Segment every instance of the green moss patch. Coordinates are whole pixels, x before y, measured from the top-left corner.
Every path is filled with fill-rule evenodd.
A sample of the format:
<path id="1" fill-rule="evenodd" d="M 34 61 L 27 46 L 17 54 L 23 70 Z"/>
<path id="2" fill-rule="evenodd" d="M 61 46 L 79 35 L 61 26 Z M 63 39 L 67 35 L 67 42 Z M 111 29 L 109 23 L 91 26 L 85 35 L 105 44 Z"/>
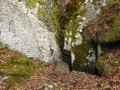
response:
<path id="1" fill-rule="evenodd" d="M 69 2 L 67 6 L 66 4 L 66 16 L 67 14 L 69 18 L 70 19 L 66 20 L 67 19 L 62 16 L 60 19 L 62 19 L 60 21 L 61 25 L 61 29 L 63 29 L 65 33 L 64 32 L 64 37 L 68 39 L 66 40 L 68 40 L 70 36 L 72 38 L 72 42 L 71 43 L 75 41 L 76 37 L 75 39 L 75 35 L 77 32 L 77 30 L 79 26 L 79 23 L 83 21 L 82 19 L 82 15 L 83 17 L 86 13 L 86 10 L 81 0 L 75 0 L 74 2 L 74 0 L 70 2 L 70 5 Z M 67 35 L 70 34 L 71 31 L 72 35 L 73 36 Z M 82 4 L 77 4 L 80 3 Z"/>
<path id="2" fill-rule="evenodd" d="M 88 36 L 86 36 L 86 32 L 84 27 L 82 34 L 82 43 L 79 45 L 72 47 L 72 49 L 71 49 L 75 56 L 75 59 L 73 63 L 73 68 L 74 70 L 88 72 L 93 73 L 95 69 L 95 64 L 94 63 L 95 61 L 93 61 L 94 60 L 96 59 L 96 57 L 92 55 L 95 55 L 94 46 L 92 46 L 92 44 Z M 91 59 L 93 60 L 91 62 L 90 60 L 91 56 L 93 58 Z"/>
<path id="3" fill-rule="evenodd" d="M 119 40 L 120 40 L 120 15 L 118 16 L 114 19 L 113 24 L 112 22 L 107 36 L 105 36 L 107 37 L 103 39 L 103 41 L 108 42 L 115 42 Z"/>
<path id="4" fill-rule="evenodd" d="M 77 30 L 80 25 L 80 22 L 83 22 L 83 17 L 86 13 L 85 5 L 84 4 L 84 0 L 71 0 L 71 2 L 66 5 L 66 12 L 69 17 L 69 19 L 66 23 L 66 20 L 62 19 L 61 19 L 62 21 L 60 22 L 64 23 L 62 25 L 62 29 L 66 30 L 65 31 L 65 32 L 64 36 L 66 40 L 66 37 L 68 42 L 69 38 L 71 38 L 72 39 L 71 44 L 71 50 L 74 54 L 75 55 L 75 59 L 73 63 L 73 69 L 75 70 L 87 72 L 94 72 L 95 66 L 93 62 L 95 61 L 91 61 L 91 63 L 89 60 L 91 56 L 92 58 L 92 56 L 94 52 L 94 51 L 91 53 L 89 53 L 89 49 L 90 50 L 94 47 L 91 47 L 91 43 L 88 38 L 88 35 L 85 33 L 88 33 L 84 30 L 86 29 L 82 30 L 82 32 L 78 32 Z M 82 40 L 81 42 L 83 42 L 79 45 L 75 45 L 77 46 L 73 45 L 72 47 L 72 43 L 76 42 L 77 38 L 75 37 L 76 33 L 80 34 L 82 37 L 81 36 Z M 74 5 L 75 3 L 75 7 Z M 70 34 L 71 32 L 71 36 Z"/>
<path id="5" fill-rule="evenodd" d="M 88 45 L 85 41 L 85 43 L 83 42 L 82 44 L 78 46 L 72 47 L 72 50 L 75 56 L 75 59 L 73 63 L 73 69 L 75 70 L 82 71 L 86 70 L 87 72 L 86 67 L 88 66 L 83 65 L 88 62 L 86 59 L 87 54 L 88 56 L 88 49 L 89 51 Z"/>
<path id="6" fill-rule="evenodd" d="M 30 8 L 30 9 L 35 7 L 35 5 L 37 2 L 37 0 L 25 0 L 26 5 Z"/>
<path id="7" fill-rule="evenodd" d="M 120 23 L 120 14 L 119 16 L 120 12 L 120 8 L 119 10 L 120 2 L 118 1 L 114 1 L 114 4 L 113 2 L 109 2 L 108 5 L 105 6 L 100 9 L 102 9 L 101 14 L 96 17 L 96 19 L 90 22 L 89 23 L 87 28 L 87 32 L 88 31 L 91 38 L 92 39 L 96 42 L 103 43 L 108 43 L 115 42 L 120 40 L 120 25 L 119 27 Z"/>
<path id="8" fill-rule="evenodd" d="M 107 53 L 104 55 L 99 57 L 96 64 L 96 68 L 97 68 L 100 74 L 100 75 L 108 77 L 116 75 L 118 72 L 116 70 L 118 69 L 116 68 L 120 66 L 120 48 L 118 48 L 116 49 L 111 50 L 111 52 Z"/>
<path id="9" fill-rule="evenodd" d="M 42 20 L 42 18 L 46 16 L 46 10 L 45 9 L 41 7 L 41 9 L 39 6 L 38 10 L 38 14 L 37 12 L 38 19 Z"/>
<path id="10" fill-rule="evenodd" d="M 51 20 L 53 24 L 55 30 L 58 30 L 59 28 L 59 19 L 60 9 L 57 4 L 57 3 L 54 2 L 53 9 L 53 14 L 51 16 Z"/>
<path id="11" fill-rule="evenodd" d="M 56 32 L 56 36 L 55 36 L 57 44 L 61 47 L 60 44 L 61 46 L 60 42 L 61 44 L 61 35 L 60 24 L 59 20 L 60 12 L 60 8 L 58 4 L 58 0 L 54 0 L 53 7 L 52 6 L 53 10 L 53 13 L 52 11 L 50 20 L 52 23 L 53 30 L 50 30 Z M 52 28 L 51 27 L 51 29 L 52 29 Z"/>
<path id="12" fill-rule="evenodd" d="M 42 5 L 46 5 L 48 3 L 44 0 L 24 0 L 26 4 L 27 7 L 31 9 L 34 8 L 35 8 L 36 5 L 35 5 L 37 2 Z"/>
<path id="13" fill-rule="evenodd" d="M 93 73 L 95 72 L 95 58 L 96 60 L 95 56 L 92 56 L 96 54 L 95 53 L 93 47 L 91 46 L 91 42 L 84 40 L 80 45 L 73 47 L 72 48 L 72 52 L 74 53 L 75 57 L 75 59 L 73 63 L 73 68 L 74 70 L 86 72 Z"/>
<path id="14" fill-rule="evenodd" d="M 2 76 L 6 75 L 8 78 L 5 82 L 7 86 L 6 89 L 8 89 L 12 86 L 16 84 L 20 83 L 31 77 L 34 73 L 34 72 L 36 69 L 41 67 L 42 63 L 37 61 L 33 61 L 33 60 L 21 55 L 22 54 L 20 54 L 16 52 L 14 52 L 5 47 L 1 47 L 3 48 L 0 48 L 0 52 L 1 54 L 3 53 L 5 54 L 1 56 L 0 59 L 0 75 Z"/>
<path id="15" fill-rule="evenodd" d="M 59 20 L 60 8 L 58 4 L 58 0 L 53 0 L 52 2 L 44 0 L 25 0 L 26 6 L 31 9 L 34 8 L 35 8 L 35 4 L 38 3 L 40 4 L 38 8 L 37 16 L 39 20 L 43 21 L 46 25 L 48 27 L 49 31 L 54 32 L 56 32 L 56 42 L 59 44 L 60 39 L 61 35 L 60 37 L 61 33 L 59 24 Z M 50 3 L 49 5 L 47 4 Z"/>

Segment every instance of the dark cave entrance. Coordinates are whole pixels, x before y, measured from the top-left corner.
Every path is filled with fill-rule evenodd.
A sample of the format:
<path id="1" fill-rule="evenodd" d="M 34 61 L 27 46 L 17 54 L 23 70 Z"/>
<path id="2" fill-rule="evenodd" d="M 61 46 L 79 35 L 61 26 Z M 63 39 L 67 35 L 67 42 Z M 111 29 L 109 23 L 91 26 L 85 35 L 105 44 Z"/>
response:
<path id="1" fill-rule="evenodd" d="M 113 50 L 119 49 L 120 47 L 120 41 L 113 42 L 107 43 L 99 43 L 92 41 L 91 42 L 93 47 L 94 47 L 96 58 L 96 63 L 94 64 L 96 64 L 99 57 L 104 55 L 112 51 Z M 94 74 L 100 76 L 102 75 L 98 72 L 98 71 L 96 67 L 95 68 L 95 72 L 91 74 Z M 101 51 L 98 50 L 101 49 Z M 100 45 L 100 46 L 99 47 L 99 45 Z"/>
<path id="2" fill-rule="evenodd" d="M 94 47 L 96 58 L 95 65 L 97 63 L 97 59 L 101 56 L 111 51 L 111 50 L 120 48 L 120 41 L 118 41 L 110 43 L 106 43 L 102 44 L 104 43 L 99 43 L 92 41 L 91 42 L 93 47 Z M 72 61 L 71 55 L 71 51 L 65 50 L 66 49 L 62 49 L 63 61 L 67 63 L 69 67 L 69 70 L 72 71 L 73 70 Z M 84 72 L 89 73 L 95 75 L 101 76 L 96 67 L 94 67 L 94 71 L 86 71 Z M 99 49 L 98 47 L 98 45 L 100 45 Z M 101 49 L 100 53 L 99 50 L 100 49 Z"/>
<path id="3" fill-rule="evenodd" d="M 70 51 L 63 49 L 63 53 L 62 51 L 63 55 L 63 61 L 67 63 L 69 67 L 69 70 L 72 71 L 72 64 L 71 55 L 71 51 Z"/>

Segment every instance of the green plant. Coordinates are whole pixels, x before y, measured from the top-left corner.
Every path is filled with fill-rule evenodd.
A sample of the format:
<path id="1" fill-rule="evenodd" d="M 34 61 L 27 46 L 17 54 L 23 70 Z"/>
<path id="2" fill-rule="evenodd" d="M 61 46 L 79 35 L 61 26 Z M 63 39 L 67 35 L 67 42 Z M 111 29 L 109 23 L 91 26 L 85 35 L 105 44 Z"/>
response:
<path id="1" fill-rule="evenodd" d="M 29 9 L 30 8 L 31 9 L 35 7 L 35 2 L 36 4 L 37 0 L 25 0 L 25 2 Z"/>

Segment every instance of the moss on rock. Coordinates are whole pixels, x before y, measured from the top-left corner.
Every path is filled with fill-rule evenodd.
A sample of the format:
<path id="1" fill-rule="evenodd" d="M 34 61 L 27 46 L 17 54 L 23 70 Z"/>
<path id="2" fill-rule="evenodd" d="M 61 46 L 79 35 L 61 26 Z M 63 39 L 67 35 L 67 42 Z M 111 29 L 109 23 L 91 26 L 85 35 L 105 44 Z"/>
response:
<path id="1" fill-rule="evenodd" d="M 110 28 L 108 34 L 105 38 L 103 38 L 102 42 L 115 42 L 120 40 L 120 15 L 118 16 L 114 19 L 113 23 L 111 23 Z"/>
<path id="2" fill-rule="evenodd" d="M 89 38 L 85 29 L 81 31 L 79 29 L 80 25 L 82 24 L 80 23 L 84 24 L 84 20 L 85 20 L 83 16 L 85 16 L 86 12 L 87 12 L 84 4 L 84 0 L 71 0 L 73 1 L 67 4 L 69 5 L 66 5 L 66 13 L 68 14 L 69 18 L 69 19 L 66 23 L 66 20 L 61 21 L 66 24 L 62 24 L 65 25 L 61 27 L 65 30 L 64 38 L 65 36 L 65 43 L 66 41 L 68 45 L 69 43 L 71 47 L 71 50 L 73 53 L 75 57 L 75 60 L 73 62 L 73 69 L 75 70 L 89 72 L 94 72 L 95 66 L 95 58 L 96 60 L 94 49 L 92 46 L 91 42 Z M 75 8 L 74 4 L 77 3 L 76 7 Z M 80 29 L 84 29 L 82 28 L 80 28 Z"/>
<path id="3" fill-rule="evenodd" d="M 26 6 L 31 9 L 32 8 L 34 8 L 36 3 L 37 3 L 37 0 L 25 0 Z"/>
<path id="4" fill-rule="evenodd" d="M 119 68 L 120 64 L 120 48 L 115 49 L 111 50 L 111 52 L 107 53 L 102 56 L 99 57 L 96 64 L 96 68 L 97 68 L 100 74 L 100 75 L 108 77 L 116 75 L 118 72 L 116 70 L 118 66 Z"/>
<path id="5" fill-rule="evenodd" d="M 75 57 L 75 59 L 73 63 L 73 69 L 75 70 L 87 72 L 92 72 L 90 73 L 95 72 L 95 62 L 96 58 L 94 48 L 92 46 L 91 42 L 86 40 L 82 40 L 84 41 L 79 45 L 74 47 L 72 47 L 72 52 L 74 53 Z"/>
<path id="6" fill-rule="evenodd" d="M 62 25 L 61 26 L 61 27 L 64 31 L 64 37 L 67 38 L 67 42 L 69 38 L 72 38 L 71 45 L 73 41 L 74 42 L 76 40 L 75 35 L 77 32 L 80 33 L 80 32 L 77 31 L 78 28 L 80 24 L 79 23 L 83 21 L 82 16 L 85 15 L 86 11 L 86 10 L 81 0 L 76 0 L 71 2 L 75 3 L 73 4 L 77 3 L 76 7 L 77 5 L 77 8 L 75 7 L 74 6 L 70 8 L 67 8 L 68 7 L 70 6 L 66 6 L 66 14 L 67 13 L 69 17 L 69 20 L 67 20 L 64 18 L 65 19 L 61 18 L 60 17 L 61 21 L 60 19 Z M 81 1 L 81 5 L 78 4 L 78 1 L 80 3 Z M 75 9 L 70 9 L 72 8 L 74 7 L 74 8 Z M 72 33 L 71 34 L 71 35 L 68 34 Z"/>
<path id="7" fill-rule="evenodd" d="M 87 37 L 86 27 L 84 27 L 82 34 L 81 32 L 82 38 L 82 43 L 79 45 L 73 47 L 72 45 L 72 49 L 71 49 L 75 56 L 75 59 L 73 63 L 73 69 L 78 71 L 91 72 L 91 73 L 95 72 L 95 65 L 96 59 L 95 52 L 95 48 L 90 39 L 88 35 Z"/>
<path id="8" fill-rule="evenodd" d="M 82 64 L 86 62 L 86 57 L 88 53 L 87 50 L 88 50 L 88 46 L 87 43 L 83 42 L 85 43 L 82 43 L 81 45 L 73 47 L 72 50 L 75 56 L 75 59 L 73 63 L 73 69 L 78 70 L 84 71 L 82 70 L 85 69 L 84 64 Z M 80 67 L 81 67 L 81 68 L 80 69 Z"/>
<path id="9" fill-rule="evenodd" d="M 38 9 L 38 14 L 37 12 L 38 19 L 42 20 L 42 18 L 43 20 L 46 15 L 46 10 L 44 8 L 40 7 Z"/>
<path id="10" fill-rule="evenodd" d="M 49 1 L 45 0 L 25 0 L 26 6 L 31 9 L 36 8 L 36 3 L 39 3 L 38 9 L 37 16 L 38 19 L 44 22 L 47 27 L 48 30 L 52 32 L 55 32 L 56 34 L 56 41 L 59 45 L 61 34 L 59 23 L 59 20 L 60 8 L 58 4 L 58 0 L 53 0 Z"/>
<path id="11" fill-rule="evenodd" d="M 22 55 L 17 52 L 13 52 L 13 51 L 4 46 L 0 45 L 0 56 L 1 54 L 0 59 L 0 67 L 1 65 L 0 70 L 0 76 L 4 76 L 4 75 L 8 77 L 8 78 L 5 82 L 7 86 L 6 88 L 7 90 L 11 87 L 16 84 L 18 84 L 22 82 L 31 77 L 34 73 L 34 72 L 36 69 L 41 67 L 42 63 L 37 61 L 35 61 Z"/>
<path id="12" fill-rule="evenodd" d="M 44 0 L 24 0 L 27 7 L 31 9 L 36 7 L 36 5 L 34 4 L 39 3 L 41 5 L 46 5 L 48 3 Z M 23 0 L 19 0 L 21 1 Z"/>
<path id="13" fill-rule="evenodd" d="M 91 38 L 93 40 L 96 42 L 103 43 L 108 43 L 115 42 L 120 40 L 120 14 L 119 16 L 120 12 L 120 8 L 119 10 L 120 2 L 117 2 L 117 1 L 113 3 L 109 3 L 107 6 L 103 7 L 102 8 L 101 14 L 98 16 L 97 16 L 95 20 L 90 22 L 88 25 L 88 31 Z"/>

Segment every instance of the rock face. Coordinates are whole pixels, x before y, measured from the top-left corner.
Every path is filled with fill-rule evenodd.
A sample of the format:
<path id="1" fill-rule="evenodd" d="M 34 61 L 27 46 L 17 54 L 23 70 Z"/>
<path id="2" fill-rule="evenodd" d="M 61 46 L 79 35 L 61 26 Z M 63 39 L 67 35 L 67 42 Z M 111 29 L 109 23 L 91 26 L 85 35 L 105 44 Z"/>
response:
<path id="1" fill-rule="evenodd" d="M 114 51 L 117 49 L 112 48 L 111 44 L 117 42 L 117 44 L 120 40 L 120 1 L 118 0 L 59 0 L 5 0 L 1 0 L 0 3 L 0 43 L 2 43 L 8 45 L 11 49 L 16 50 L 26 55 L 26 56 L 35 58 L 45 62 L 49 62 L 55 60 L 61 60 L 61 55 L 59 45 L 63 51 L 63 60 L 69 64 L 69 69 L 72 70 L 72 69 L 82 71 L 90 72 L 94 72 L 97 66 L 97 68 L 100 74 L 108 76 L 113 74 L 114 68 L 113 66 L 115 66 L 119 64 L 119 56 L 117 60 L 114 56 L 115 55 L 116 55 L 120 56 L 119 51 Z M 111 52 L 106 52 L 104 47 L 102 50 L 103 46 L 110 49 L 108 50 Z M 109 63 L 109 65 L 106 64 Z M 115 63 L 118 62 L 117 64 Z"/>
<path id="2" fill-rule="evenodd" d="M 69 17 L 69 21 L 67 23 L 64 27 L 65 32 L 64 39 L 64 49 L 68 50 L 72 52 L 71 57 L 72 59 L 73 69 L 83 71 L 90 71 L 90 72 L 95 70 L 96 57 L 96 47 L 93 45 L 92 44 L 90 38 L 88 34 L 88 32 L 86 32 L 86 28 L 85 27 L 89 21 L 94 19 L 100 12 L 100 7 L 106 5 L 107 1 L 108 0 L 93 1 L 95 0 L 87 0 L 83 1 L 79 0 L 73 0 L 65 6 L 66 8 L 66 13 L 67 13 Z"/>
<path id="3" fill-rule="evenodd" d="M 95 66 L 96 60 L 95 62 L 96 58 L 95 53 L 94 46 L 92 46 L 92 44 L 88 41 L 84 40 L 82 43 L 82 44 L 79 45 L 72 48 L 72 52 L 74 53 L 75 57 L 73 64 L 73 69 L 75 70 L 87 72 L 95 72 Z"/>
<path id="4" fill-rule="evenodd" d="M 118 42 L 120 41 L 120 2 L 116 0 L 117 1 L 111 0 L 87 0 L 83 1 L 79 0 L 71 0 L 66 6 L 65 4 L 66 11 L 66 15 L 65 22 L 61 21 L 66 25 L 62 26 L 65 31 L 64 40 L 64 49 L 71 52 L 71 58 L 72 58 L 71 62 L 74 70 L 76 70 L 88 72 L 95 72 L 96 70 L 96 65 L 95 65 L 97 62 L 97 68 L 100 73 L 105 73 L 105 75 L 108 73 L 112 73 L 112 71 L 106 70 L 104 66 L 108 64 L 102 64 L 107 62 L 103 60 L 107 60 L 107 59 L 103 57 L 109 57 L 109 53 L 105 53 L 103 47 L 101 47 L 101 44 L 109 44 L 105 47 L 107 48 L 112 45 L 109 43 Z M 103 54 L 105 54 L 105 56 L 100 56 Z M 114 60 L 111 61 L 114 62 Z M 108 67 L 111 68 L 111 66 Z"/>
<path id="5" fill-rule="evenodd" d="M 55 31 L 53 32 L 50 31 L 48 26 L 43 22 L 37 18 L 37 11 L 38 11 L 37 7 L 41 7 L 40 4 L 41 3 L 37 3 L 33 4 L 33 6 L 36 5 L 36 8 L 34 8 L 31 6 L 30 5 L 32 4 L 28 4 L 28 6 L 26 6 L 26 3 L 22 1 L 20 2 L 17 1 L 19 0 L 0 0 L 0 42 L 6 45 L 10 48 L 26 55 L 26 56 L 35 58 L 45 62 L 49 62 L 55 60 L 61 60 L 61 56 L 59 47 L 56 42 L 55 36 L 56 32 Z M 53 2 L 50 1 L 50 3 L 52 8 L 53 3 L 52 5 Z M 31 8 L 33 9 L 28 9 L 27 7 Z M 27 1 L 29 0 L 25 0 Z"/>
<path id="6" fill-rule="evenodd" d="M 114 1 L 114 4 L 113 2 L 109 2 L 105 7 L 102 7 L 101 14 L 96 17 L 96 19 L 90 22 L 87 27 L 87 32 L 89 33 L 90 39 L 97 43 L 98 43 L 99 47 L 97 53 L 99 54 L 98 57 L 96 65 L 96 67 L 99 73 L 103 76 L 108 76 L 106 77 L 112 76 L 118 74 L 117 70 L 120 66 L 120 46 L 119 48 L 120 44 L 120 14 L 119 16 L 120 12 L 120 1 L 116 1 L 118 0 Z"/>

